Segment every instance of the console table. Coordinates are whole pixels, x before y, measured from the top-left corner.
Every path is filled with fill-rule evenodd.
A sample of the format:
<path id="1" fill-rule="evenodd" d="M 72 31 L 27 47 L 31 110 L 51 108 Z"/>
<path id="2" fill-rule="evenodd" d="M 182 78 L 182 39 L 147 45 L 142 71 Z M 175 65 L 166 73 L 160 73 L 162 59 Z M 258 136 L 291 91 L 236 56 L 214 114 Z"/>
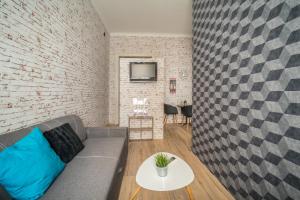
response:
<path id="1" fill-rule="evenodd" d="M 154 125 L 154 121 L 153 116 L 144 116 L 132 115 L 134 116 L 129 116 L 128 119 L 129 139 L 130 137 L 130 133 L 133 132 L 139 132 L 140 134 L 140 138 L 139 140 L 153 140 Z M 151 131 L 151 138 L 149 139 L 143 139 L 142 137 L 142 133 L 145 131 Z M 138 121 L 138 127 L 132 127 L 132 122 L 134 121 Z M 152 122 L 151 123 L 151 126 L 142 126 L 148 121 Z M 133 140 L 137 140 L 138 139 L 131 139 Z"/>

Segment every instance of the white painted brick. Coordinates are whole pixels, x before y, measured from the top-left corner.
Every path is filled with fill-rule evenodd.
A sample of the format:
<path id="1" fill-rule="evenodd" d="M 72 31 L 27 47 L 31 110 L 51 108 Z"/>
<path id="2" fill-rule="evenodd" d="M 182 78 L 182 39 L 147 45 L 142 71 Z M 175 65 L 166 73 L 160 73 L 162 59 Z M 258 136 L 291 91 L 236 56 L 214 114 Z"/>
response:
<path id="1" fill-rule="evenodd" d="M 119 114 L 119 56 L 151 56 L 155 58 L 162 58 L 164 63 L 164 81 L 165 93 L 163 94 L 165 103 L 176 105 L 185 100 L 190 104 L 192 101 L 192 38 L 188 37 L 167 37 L 133 36 L 111 36 L 110 41 L 110 50 L 109 54 L 110 62 L 109 74 L 110 78 L 109 83 L 109 122 L 113 124 L 118 124 Z M 177 77 L 177 90 L 176 95 L 170 94 L 169 89 L 169 78 Z M 183 80 L 178 72 L 183 69 L 188 73 L 186 78 Z"/>
<path id="2" fill-rule="evenodd" d="M 99 126 L 107 123 L 108 113 L 108 69 L 109 35 L 103 36 L 105 28 L 93 7 L 89 1 L 74 0 L 70 1 L 65 0 L 43 1 L 39 0 L 35 1 L 8 0 L 3 2 L 0 0 L 0 119 L 0 135 L 17 129 L 68 114 L 77 114 L 82 118 L 85 125 L 90 126 Z"/>
<path id="3" fill-rule="evenodd" d="M 128 115 L 133 115 L 133 109 L 132 98 L 147 98 L 149 103 L 148 114 L 154 117 L 154 139 L 163 139 L 163 115 L 164 89 L 164 71 L 163 60 L 159 58 L 147 59 L 142 59 L 124 58 L 120 60 L 120 126 L 128 126 Z M 132 62 L 144 62 L 142 61 L 156 62 L 158 63 L 157 70 L 158 68 L 157 77 L 157 81 L 153 82 L 136 82 L 134 83 L 129 81 L 129 63 Z M 130 135 L 130 139 L 140 139 L 140 134 L 137 132 Z M 151 138 L 151 132 L 143 132 L 143 138 Z M 133 127 L 139 127 L 139 124 L 133 122 Z M 148 123 L 144 124 L 144 127 L 149 125 L 149 121 Z M 145 121 L 142 122 L 145 123 Z"/>

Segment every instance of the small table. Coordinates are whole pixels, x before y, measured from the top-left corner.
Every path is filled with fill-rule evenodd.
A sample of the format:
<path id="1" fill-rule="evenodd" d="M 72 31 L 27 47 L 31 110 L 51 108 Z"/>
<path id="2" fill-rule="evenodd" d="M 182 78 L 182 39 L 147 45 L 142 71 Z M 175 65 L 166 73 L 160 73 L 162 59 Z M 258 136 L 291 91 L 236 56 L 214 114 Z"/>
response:
<path id="1" fill-rule="evenodd" d="M 131 116 L 128 116 L 128 121 L 129 137 L 131 132 L 136 131 L 140 132 L 140 140 L 148 140 L 150 139 L 143 139 L 142 136 L 144 131 L 151 131 L 151 136 L 150 140 L 154 140 L 153 139 L 154 125 L 154 121 L 153 116 L 143 115 L 135 115 Z M 139 122 L 139 127 L 133 127 L 131 126 L 131 122 L 135 120 L 138 120 Z M 151 121 L 151 126 L 144 127 L 143 125 L 143 121 L 146 121 L 149 120 Z"/>
<path id="2" fill-rule="evenodd" d="M 156 171 L 155 162 L 154 158 L 156 154 L 153 155 L 148 158 L 142 163 L 137 172 L 136 181 L 139 186 L 130 199 L 131 200 L 135 199 L 138 193 L 140 192 L 141 188 L 143 188 L 154 191 L 170 191 L 180 189 L 185 187 L 186 190 L 189 196 L 189 199 L 192 200 L 194 199 L 191 188 L 190 189 L 189 184 L 193 182 L 194 178 L 194 174 L 190 166 L 183 160 L 177 156 L 172 154 L 163 152 L 165 154 L 169 157 L 175 157 L 176 159 L 169 164 L 168 169 L 168 175 L 165 177 L 159 177 Z"/>

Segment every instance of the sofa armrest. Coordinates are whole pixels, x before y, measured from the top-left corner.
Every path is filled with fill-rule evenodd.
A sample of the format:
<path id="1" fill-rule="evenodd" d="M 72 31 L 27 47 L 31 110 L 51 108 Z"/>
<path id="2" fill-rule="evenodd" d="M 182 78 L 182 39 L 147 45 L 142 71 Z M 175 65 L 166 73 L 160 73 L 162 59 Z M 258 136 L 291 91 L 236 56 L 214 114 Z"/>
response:
<path id="1" fill-rule="evenodd" d="M 87 137 L 90 138 L 109 137 L 123 137 L 128 138 L 128 128 L 126 127 L 86 127 L 86 128 Z"/>

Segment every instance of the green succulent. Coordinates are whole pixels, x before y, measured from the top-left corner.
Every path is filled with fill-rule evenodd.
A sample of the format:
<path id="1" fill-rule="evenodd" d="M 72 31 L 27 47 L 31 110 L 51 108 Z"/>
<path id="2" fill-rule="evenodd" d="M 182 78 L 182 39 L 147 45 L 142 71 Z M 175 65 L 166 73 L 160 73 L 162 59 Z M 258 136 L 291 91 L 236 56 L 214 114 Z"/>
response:
<path id="1" fill-rule="evenodd" d="M 155 158 L 155 162 L 156 166 L 161 168 L 165 167 L 170 163 L 170 159 L 166 154 L 160 153 L 156 155 Z"/>

